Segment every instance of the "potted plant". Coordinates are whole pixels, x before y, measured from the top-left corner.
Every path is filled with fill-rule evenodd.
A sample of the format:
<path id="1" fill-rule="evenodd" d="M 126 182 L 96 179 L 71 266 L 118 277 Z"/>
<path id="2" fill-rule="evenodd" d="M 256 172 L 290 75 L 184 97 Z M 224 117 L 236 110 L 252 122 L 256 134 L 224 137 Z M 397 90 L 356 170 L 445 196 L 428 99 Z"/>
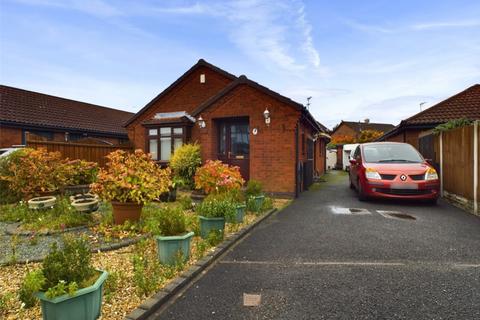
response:
<path id="1" fill-rule="evenodd" d="M 167 192 L 171 184 L 170 173 L 170 168 L 162 169 L 153 161 L 149 155 L 138 149 L 133 154 L 122 150 L 118 150 L 107 155 L 107 163 L 105 168 L 101 168 L 99 172 L 97 181 L 91 185 L 92 192 L 96 193 L 103 199 L 112 203 L 114 224 L 122 224 L 127 220 L 135 221 L 139 220 L 142 208 L 144 204 L 158 198 L 163 192 Z"/>
<path id="2" fill-rule="evenodd" d="M 247 197 L 247 206 L 249 210 L 255 212 L 259 212 L 262 208 L 265 197 L 262 191 L 262 184 L 258 181 L 252 179 L 248 181 L 246 188 L 245 193 Z"/>
<path id="3" fill-rule="evenodd" d="M 42 268 L 28 273 L 25 278 L 19 293 L 20 298 L 27 308 L 34 305 L 34 297 L 40 298 L 43 320 L 58 320 L 62 319 L 79 320 L 95 320 L 101 315 L 101 306 L 103 285 L 108 276 L 107 271 L 97 270 L 92 267 L 90 249 L 86 240 L 82 238 L 65 237 L 63 249 L 58 249 L 56 243 L 52 244 L 51 250 L 43 262 Z"/>
<path id="4" fill-rule="evenodd" d="M 157 244 L 157 249 L 159 261 L 164 264 L 173 265 L 181 259 L 183 262 L 188 260 L 190 255 L 190 245 L 194 232 L 187 232 L 186 225 L 186 218 L 181 208 L 175 207 L 160 208 L 157 213 L 158 223 L 158 231 L 159 235 L 155 237 Z"/>
<path id="5" fill-rule="evenodd" d="M 234 189 L 230 191 L 231 199 L 234 203 L 236 207 L 236 213 L 235 220 L 233 221 L 226 221 L 228 222 L 241 223 L 243 222 L 247 207 L 244 193 L 239 189 Z"/>
<path id="6" fill-rule="evenodd" d="M 200 236 L 204 239 L 208 238 L 209 234 L 213 231 L 218 232 L 223 236 L 225 225 L 226 219 L 231 221 L 235 219 L 236 213 L 236 206 L 230 199 L 226 198 L 221 198 L 209 196 L 201 203 L 196 207 L 196 211 L 199 216 L 200 224 Z"/>

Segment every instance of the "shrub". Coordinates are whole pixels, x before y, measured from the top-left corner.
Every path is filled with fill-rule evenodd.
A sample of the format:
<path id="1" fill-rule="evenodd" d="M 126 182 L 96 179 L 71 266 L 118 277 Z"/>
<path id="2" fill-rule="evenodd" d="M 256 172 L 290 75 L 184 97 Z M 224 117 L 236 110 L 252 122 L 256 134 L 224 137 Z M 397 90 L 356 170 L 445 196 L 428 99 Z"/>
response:
<path id="1" fill-rule="evenodd" d="M 258 196 L 262 194 L 262 188 L 263 190 L 262 184 L 258 181 L 253 179 L 248 181 L 245 193 L 248 196 L 246 197 Z"/>
<path id="2" fill-rule="evenodd" d="M 95 182 L 98 172 L 98 164 L 94 162 L 90 162 L 82 160 L 66 160 L 65 163 L 66 170 L 68 171 L 67 180 L 67 185 L 81 185 L 90 184 Z"/>
<path id="3" fill-rule="evenodd" d="M 170 169 L 161 169 L 150 157 L 142 151 L 138 149 L 133 153 L 128 153 L 122 150 L 118 150 L 111 153 L 107 156 L 108 161 L 105 168 L 101 168 L 98 175 L 98 180 L 91 185 L 92 191 L 105 200 L 109 201 L 132 202 L 144 204 L 157 198 L 163 193 L 168 191 L 172 183 L 170 176 Z"/>
<path id="4" fill-rule="evenodd" d="M 240 189 L 244 182 L 244 181 L 240 173 L 239 167 L 225 164 L 218 160 L 212 161 L 213 160 L 208 160 L 205 165 L 197 169 L 194 180 L 195 180 L 195 188 L 204 190 L 207 194 L 212 193 L 220 193 L 227 192 L 234 189 Z"/>
<path id="5" fill-rule="evenodd" d="M 42 267 L 42 272 L 46 279 L 45 285 L 44 289 L 52 288 L 59 284 L 62 280 L 68 285 L 74 282 L 79 285 L 85 285 L 85 281 L 89 280 L 95 275 L 95 271 L 91 264 L 91 252 L 87 240 L 82 238 L 64 237 L 64 243 L 63 248 L 59 250 L 56 243 L 53 243 L 50 251 L 43 262 Z"/>
<path id="6" fill-rule="evenodd" d="M 200 215 L 207 217 L 223 217 L 227 219 L 234 219 L 236 215 L 236 205 L 230 199 L 226 198 L 222 199 L 215 196 L 208 196 L 205 200 L 196 207 L 196 212 Z"/>
<path id="7" fill-rule="evenodd" d="M 160 284 L 164 280 L 162 273 L 161 265 L 157 258 L 152 255 L 144 254 L 147 249 L 147 244 L 144 240 L 136 244 L 135 252 L 140 252 L 140 254 L 136 254 L 132 256 L 133 271 L 134 273 L 133 278 L 137 291 L 138 297 L 147 296 L 156 290 Z"/>
<path id="8" fill-rule="evenodd" d="M 194 184 L 193 178 L 197 169 L 197 168 L 201 166 L 201 161 L 200 146 L 195 143 L 193 144 L 185 144 L 175 150 L 170 160 L 170 165 L 176 177 L 180 178 L 183 182 L 186 187 L 193 188 Z"/>
<path id="9" fill-rule="evenodd" d="M 62 160 L 60 152 L 48 152 L 44 149 L 37 149 L 26 148 L 18 150 L 8 157 L 7 163 L 0 178 L 7 183 L 9 188 L 13 194 L 27 198 L 38 194 L 42 192 L 49 192 L 58 190 L 58 188 L 65 185 L 68 180 L 68 176 L 65 164 Z"/>
<path id="10" fill-rule="evenodd" d="M 474 122 L 471 120 L 464 118 L 458 118 L 460 119 L 455 119 L 439 125 L 433 129 L 433 133 L 435 134 L 439 134 L 442 132 L 448 131 L 457 128 L 470 125 Z"/>
<path id="11" fill-rule="evenodd" d="M 161 235 L 166 236 L 171 236 L 180 235 L 186 232 L 186 219 L 184 214 L 181 208 L 171 206 L 171 207 L 162 208 L 158 210 L 158 215 L 157 213 L 158 221 L 158 228 Z"/>
<path id="12" fill-rule="evenodd" d="M 18 158 L 23 156 L 23 152 L 20 149 L 13 152 L 7 156 L 0 158 L 0 203 L 11 203 L 19 201 L 22 197 L 22 194 L 10 188 L 9 183 L 9 178 L 13 177 L 13 173 L 10 170 L 10 163 L 15 163 L 19 162 Z"/>
<path id="13" fill-rule="evenodd" d="M 48 298 L 53 298 L 67 293 L 73 295 L 77 289 L 92 285 L 95 281 L 95 271 L 91 264 L 91 253 L 87 241 L 82 238 L 64 237 L 64 244 L 63 249 L 59 250 L 56 243 L 53 243 L 50 251 L 43 262 L 41 269 L 27 273 L 22 284 L 19 294 L 22 301 L 28 306 L 32 306 L 34 302 L 33 294 L 38 291 L 45 291 Z"/>

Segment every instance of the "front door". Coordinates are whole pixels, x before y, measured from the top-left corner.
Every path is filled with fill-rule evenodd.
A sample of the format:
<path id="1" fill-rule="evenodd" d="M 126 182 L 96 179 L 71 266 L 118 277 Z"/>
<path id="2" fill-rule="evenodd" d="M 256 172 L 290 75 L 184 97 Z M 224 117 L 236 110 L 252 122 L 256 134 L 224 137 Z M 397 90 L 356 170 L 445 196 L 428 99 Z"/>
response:
<path id="1" fill-rule="evenodd" d="M 248 118 L 241 118 L 237 119 L 232 119 L 222 120 L 218 122 L 218 159 L 227 164 L 239 167 L 243 178 L 247 181 L 249 180 L 249 125 Z"/>

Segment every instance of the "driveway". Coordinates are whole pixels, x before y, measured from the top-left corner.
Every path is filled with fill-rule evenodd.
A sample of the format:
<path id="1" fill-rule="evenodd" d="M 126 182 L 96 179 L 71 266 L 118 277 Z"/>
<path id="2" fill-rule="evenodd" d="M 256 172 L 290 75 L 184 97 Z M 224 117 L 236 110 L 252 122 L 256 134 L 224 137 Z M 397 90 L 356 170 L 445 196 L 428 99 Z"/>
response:
<path id="1" fill-rule="evenodd" d="M 287 208 L 266 220 L 226 254 L 199 279 L 184 291 L 168 306 L 154 314 L 152 319 L 480 319 L 480 219 L 441 201 L 434 207 L 417 203 L 386 202 L 382 201 L 358 202 L 354 191 L 348 189 L 347 176 L 338 172 L 328 173 L 328 182 L 320 183 L 318 190 L 305 192 Z M 243 293 L 262 295 L 259 306 L 244 306 Z M 416 220 L 394 218 L 377 210 L 398 212 L 413 216 Z M 362 210 L 348 215 L 344 208 L 367 209 L 362 215 Z"/>

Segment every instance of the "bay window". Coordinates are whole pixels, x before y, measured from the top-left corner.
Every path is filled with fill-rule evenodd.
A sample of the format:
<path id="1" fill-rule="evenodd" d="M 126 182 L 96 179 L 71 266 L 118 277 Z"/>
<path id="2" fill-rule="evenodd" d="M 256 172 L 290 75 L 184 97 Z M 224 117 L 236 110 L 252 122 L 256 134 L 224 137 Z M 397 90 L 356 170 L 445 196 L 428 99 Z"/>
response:
<path id="1" fill-rule="evenodd" d="M 185 127 L 152 127 L 147 129 L 148 135 L 148 141 L 147 145 L 148 147 L 148 151 L 151 155 L 153 160 L 164 162 L 168 162 L 171 156 L 176 149 L 183 145 L 185 137 Z"/>

